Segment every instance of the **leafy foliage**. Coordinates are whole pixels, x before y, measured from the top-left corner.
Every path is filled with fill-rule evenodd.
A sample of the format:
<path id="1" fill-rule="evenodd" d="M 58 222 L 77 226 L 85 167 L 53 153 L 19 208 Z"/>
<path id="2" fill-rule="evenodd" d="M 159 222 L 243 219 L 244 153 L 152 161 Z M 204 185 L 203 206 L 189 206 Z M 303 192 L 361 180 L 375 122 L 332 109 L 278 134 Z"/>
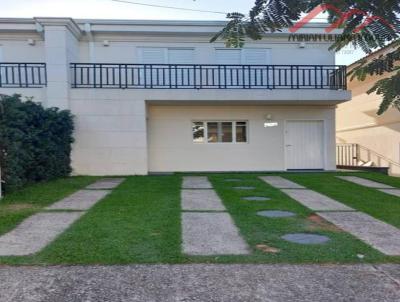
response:
<path id="1" fill-rule="evenodd" d="M 72 135 L 73 129 L 73 121 L 72 116 L 69 111 L 60 111 L 56 108 L 45 109 L 41 105 L 29 100 L 25 102 L 21 100 L 19 95 L 7 96 L 2 95 L 0 101 L 0 163 L 2 170 L 2 178 L 5 182 L 5 191 L 11 191 L 22 186 L 27 183 L 47 180 L 69 175 L 71 171 L 70 162 L 71 145 L 73 141 Z"/>
<path id="2" fill-rule="evenodd" d="M 350 72 L 351 80 L 357 79 L 363 81 L 369 76 L 377 75 L 381 76 L 387 73 L 389 76 L 376 82 L 367 92 L 368 94 L 375 93 L 378 95 L 382 96 L 382 101 L 378 110 L 377 114 L 380 115 L 382 114 L 391 107 L 393 107 L 400 110 L 400 66 L 396 62 L 400 61 L 400 41 L 395 41 L 387 48 L 393 47 L 394 50 L 379 56 L 371 61 L 364 59 L 358 62 L 358 65 Z"/>
<path id="3" fill-rule="evenodd" d="M 395 42 L 397 49 L 370 62 L 363 61 L 353 70 L 352 77 L 363 81 L 367 75 L 381 75 L 386 72 L 390 73 L 390 78 L 378 81 L 367 93 L 375 92 L 384 98 L 377 114 L 383 114 L 391 105 L 399 109 L 398 68 L 395 63 L 400 60 L 400 47 L 399 43 L 400 23 L 400 2 L 396 0 L 371 0 L 367 1 L 349 0 L 256 0 L 254 6 L 250 11 L 248 17 L 239 13 L 228 14 L 230 21 L 225 28 L 211 40 L 215 41 L 219 38 L 224 39 L 227 47 L 244 47 L 246 37 L 256 40 L 260 39 L 268 32 L 280 31 L 284 28 L 288 28 L 301 19 L 302 14 L 309 13 L 322 4 L 328 16 L 328 21 L 336 27 L 341 27 L 343 31 L 341 38 L 336 40 L 330 48 L 337 51 L 350 44 L 357 48 L 361 48 L 364 52 L 368 54 L 379 48 L 385 47 L 390 42 Z"/>
<path id="4" fill-rule="evenodd" d="M 377 81 L 372 88 L 367 91 L 368 95 L 369 94 L 375 91 L 377 95 L 382 95 L 382 101 L 380 105 L 379 109 L 377 113 L 379 115 L 383 114 L 389 107 L 393 107 L 400 110 L 400 70 L 394 76 Z"/>
<path id="5" fill-rule="evenodd" d="M 225 28 L 211 39 L 211 42 L 215 42 L 216 40 L 220 38 L 224 39 L 227 47 L 234 47 L 236 48 L 243 47 L 245 43 L 245 37 L 248 36 L 255 40 L 261 39 L 261 36 L 251 23 L 243 22 L 244 15 L 239 13 L 231 13 L 226 16 L 230 20 Z"/>
<path id="6" fill-rule="evenodd" d="M 360 80 L 364 80 L 369 75 L 382 75 L 387 72 L 391 72 L 395 71 L 399 69 L 399 67 L 395 65 L 396 61 L 400 61 L 400 48 L 398 48 L 393 51 L 387 53 L 376 58 L 371 61 L 364 59 L 358 62 L 358 66 L 351 72 L 351 81 L 355 78 Z M 400 40 L 393 43 L 392 47 L 396 47 L 400 46 Z"/>

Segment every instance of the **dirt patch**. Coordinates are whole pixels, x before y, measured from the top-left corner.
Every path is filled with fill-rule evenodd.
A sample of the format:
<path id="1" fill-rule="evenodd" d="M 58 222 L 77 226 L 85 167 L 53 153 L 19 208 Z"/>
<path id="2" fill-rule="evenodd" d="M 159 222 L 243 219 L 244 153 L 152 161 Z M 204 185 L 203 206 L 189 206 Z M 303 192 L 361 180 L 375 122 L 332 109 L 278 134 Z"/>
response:
<path id="1" fill-rule="evenodd" d="M 308 224 L 307 229 L 312 231 L 319 230 L 323 230 L 335 232 L 342 232 L 344 231 L 334 225 L 325 220 L 321 217 L 315 214 L 311 214 L 307 219 L 308 223 L 309 221 L 309 226 Z"/>
<path id="2" fill-rule="evenodd" d="M 280 251 L 281 250 L 273 247 L 270 247 L 270 246 L 263 244 L 259 244 L 255 247 L 259 250 L 263 251 L 265 253 L 279 253 Z"/>

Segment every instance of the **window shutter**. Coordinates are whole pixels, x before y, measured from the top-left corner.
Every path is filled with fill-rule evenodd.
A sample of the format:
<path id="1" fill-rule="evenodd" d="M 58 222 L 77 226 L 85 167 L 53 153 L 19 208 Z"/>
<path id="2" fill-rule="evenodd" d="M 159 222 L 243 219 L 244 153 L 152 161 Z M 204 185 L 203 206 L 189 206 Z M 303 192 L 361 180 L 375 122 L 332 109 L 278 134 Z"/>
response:
<path id="1" fill-rule="evenodd" d="M 241 64 L 241 50 L 239 49 L 217 49 L 216 52 L 216 58 L 217 64 L 228 65 L 237 65 Z"/>
<path id="2" fill-rule="evenodd" d="M 171 79 L 170 79 L 172 86 L 177 88 L 182 87 L 190 87 L 194 86 L 194 69 L 190 66 L 179 66 L 171 69 Z M 169 48 L 168 51 L 168 63 L 171 64 L 186 65 L 184 64 L 190 65 L 194 64 L 194 49 L 187 49 Z"/>
<path id="3" fill-rule="evenodd" d="M 168 49 L 168 63 L 171 64 L 194 64 L 194 50 L 192 49 Z"/>
<path id="4" fill-rule="evenodd" d="M 166 63 L 166 58 L 165 54 L 166 50 L 165 48 L 141 48 L 141 63 L 146 64 L 162 64 Z"/>
<path id="5" fill-rule="evenodd" d="M 266 65 L 270 64 L 270 60 L 269 49 L 243 49 L 242 58 L 242 64 L 249 65 Z"/>
<path id="6" fill-rule="evenodd" d="M 257 66 L 251 66 L 252 65 L 266 65 L 270 64 L 269 59 L 269 49 L 258 49 L 254 48 L 252 49 L 243 49 L 242 54 L 242 64 L 247 65 L 251 65 L 249 69 L 245 71 L 245 83 L 253 87 L 262 86 L 263 84 L 261 79 L 265 79 L 269 76 L 266 71 L 266 70 L 262 68 L 258 68 Z"/>

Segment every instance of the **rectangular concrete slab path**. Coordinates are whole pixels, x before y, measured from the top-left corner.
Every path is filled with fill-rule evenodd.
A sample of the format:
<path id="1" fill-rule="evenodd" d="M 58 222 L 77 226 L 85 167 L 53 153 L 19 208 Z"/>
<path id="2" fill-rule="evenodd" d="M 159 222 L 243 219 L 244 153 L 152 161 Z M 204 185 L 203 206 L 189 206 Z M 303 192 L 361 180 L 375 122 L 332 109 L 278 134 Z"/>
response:
<path id="1" fill-rule="evenodd" d="M 209 211 L 227 211 L 220 198 L 212 188 L 212 186 L 207 177 L 185 176 L 182 185 L 183 189 L 181 193 L 181 203 L 183 211 L 196 211 L 194 212 L 182 212 L 182 252 L 189 255 L 209 256 L 210 255 L 232 255 L 249 254 L 249 249 L 246 243 L 243 239 L 229 214 L 225 212 L 206 212 Z"/>
<path id="2" fill-rule="evenodd" d="M 291 189 L 304 189 L 304 187 L 298 184 L 288 180 L 282 177 L 278 176 L 261 176 L 260 179 L 272 186 L 279 189 L 286 189 L 284 188 Z"/>
<path id="3" fill-rule="evenodd" d="M 191 255 L 234 255 L 247 254 L 249 253 L 249 249 L 246 243 L 242 238 L 232 219 L 228 213 L 192 213 L 187 212 L 182 213 L 183 237 L 183 253 Z"/>
<path id="4" fill-rule="evenodd" d="M 380 191 L 384 193 L 392 195 L 398 197 L 400 197 L 400 189 L 377 189 Z"/>
<path id="5" fill-rule="evenodd" d="M 100 180 L 93 183 L 86 187 L 86 189 L 101 189 L 106 190 L 113 189 L 120 185 L 125 179 L 123 178 L 104 178 Z"/>
<path id="6" fill-rule="evenodd" d="M 81 190 L 45 208 L 47 210 L 76 210 L 80 212 L 61 212 L 39 213 L 32 216 L 26 219 L 12 231 L 0 236 L 0 256 L 22 256 L 37 253 L 56 238 L 60 234 L 66 230 L 71 224 L 83 215 L 85 210 L 89 210 L 93 205 L 102 199 L 112 191 L 108 190 L 102 190 L 97 188 L 104 187 L 115 187 L 121 183 L 124 179 L 103 179 L 90 186 L 93 190 Z"/>
<path id="7" fill-rule="evenodd" d="M 183 176 L 183 181 L 182 188 L 185 189 L 212 189 L 212 186 L 207 177 L 199 176 L 185 176 L 184 178 Z"/>
<path id="8" fill-rule="evenodd" d="M 400 230 L 393 226 L 378 220 L 364 213 L 358 212 L 319 212 L 318 215 L 331 222 L 345 231 L 362 240 L 381 252 L 386 255 L 395 256 L 400 256 Z"/>
<path id="9" fill-rule="evenodd" d="M 393 187 L 385 184 L 380 183 L 370 180 L 359 177 L 353 176 L 335 176 L 338 178 L 344 180 L 363 186 L 371 188 L 384 189 L 393 189 Z"/>
<path id="10" fill-rule="evenodd" d="M 226 210 L 221 200 L 214 190 L 203 189 L 201 190 L 196 190 L 190 189 L 192 190 L 182 190 L 181 193 L 182 210 L 191 211 L 224 211 Z"/>
<path id="11" fill-rule="evenodd" d="M 337 178 L 339 178 L 365 187 L 377 189 L 382 192 L 388 194 L 398 197 L 400 197 L 400 189 L 395 188 L 391 186 L 366 179 L 358 177 L 352 176 L 337 176 Z"/>
<path id="12" fill-rule="evenodd" d="M 48 210 L 87 210 L 91 208 L 95 204 L 102 199 L 112 191 L 109 190 L 81 190 L 45 208 Z"/>
<path id="13" fill-rule="evenodd" d="M 68 212 L 66 213 L 41 213 L 33 215 L 25 220 L 13 230 L 1 236 L 0 237 L 0 256 L 20 256 L 33 254 L 39 251 L 52 241 L 75 221 L 82 216 L 85 212 Z"/>
<path id="14" fill-rule="evenodd" d="M 324 195 L 314 191 L 306 189 L 282 189 L 282 191 L 306 207 L 316 212 L 321 217 L 354 236 L 370 245 L 384 254 L 391 256 L 400 256 L 400 230 L 392 225 L 387 224 L 364 213 L 359 212 L 343 204 Z"/>
<path id="15" fill-rule="evenodd" d="M 283 189 L 282 191 L 303 205 L 314 211 L 355 211 L 351 208 L 324 195 L 314 191 L 305 189 Z"/>

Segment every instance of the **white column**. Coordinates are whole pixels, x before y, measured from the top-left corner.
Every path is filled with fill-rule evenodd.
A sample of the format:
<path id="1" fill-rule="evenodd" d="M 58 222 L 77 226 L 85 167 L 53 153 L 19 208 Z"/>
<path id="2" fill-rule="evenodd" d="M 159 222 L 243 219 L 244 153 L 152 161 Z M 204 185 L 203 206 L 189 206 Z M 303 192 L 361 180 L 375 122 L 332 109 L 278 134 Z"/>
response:
<path id="1" fill-rule="evenodd" d="M 37 22 L 41 24 L 44 28 L 45 48 L 45 53 L 47 72 L 47 107 L 57 107 L 61 109 L 69 109 L 69 93 L 71 84 L 70 67 L 70 62 L 77 62 L 79 58 L 79 39 L 81 32 L 77 24 L 72 19 L 64 18 L 37 18 Z"/>

